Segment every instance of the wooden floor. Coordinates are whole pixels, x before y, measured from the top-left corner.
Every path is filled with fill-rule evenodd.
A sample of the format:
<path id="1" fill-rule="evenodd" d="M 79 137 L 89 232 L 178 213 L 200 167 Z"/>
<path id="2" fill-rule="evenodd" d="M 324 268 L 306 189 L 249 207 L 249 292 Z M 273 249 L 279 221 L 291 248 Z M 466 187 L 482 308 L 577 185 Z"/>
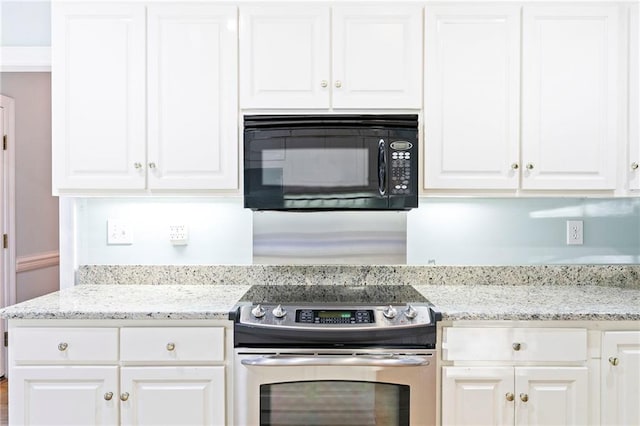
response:
<path id="1" fill-rule="evenodd" d="M 0 426 L 6 426 L 8 423 L 8 380 L 4 379 L 0 379 Z"/>

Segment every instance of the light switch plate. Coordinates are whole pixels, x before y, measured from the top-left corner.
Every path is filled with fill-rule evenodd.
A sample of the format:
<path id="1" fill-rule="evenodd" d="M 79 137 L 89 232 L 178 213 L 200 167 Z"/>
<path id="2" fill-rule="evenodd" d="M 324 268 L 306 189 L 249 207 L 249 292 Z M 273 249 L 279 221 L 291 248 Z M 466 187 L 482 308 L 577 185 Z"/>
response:
<path id="1" fill-rule="evenodd" d="M 128 245 L 133 244 L 133 230 L 131 224 L 122 220 L 112 219 L 107 220 L 107 245 Z"/>

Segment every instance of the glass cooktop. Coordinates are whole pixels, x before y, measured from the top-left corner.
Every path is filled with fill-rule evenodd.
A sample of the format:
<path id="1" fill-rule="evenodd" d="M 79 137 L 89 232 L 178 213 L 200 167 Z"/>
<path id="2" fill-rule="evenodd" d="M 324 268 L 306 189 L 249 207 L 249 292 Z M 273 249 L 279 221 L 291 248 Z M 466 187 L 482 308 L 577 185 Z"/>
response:
<path id="1" fill-rule="evenodd" d="M 381 305 L 415 303 L 429 304 L 428 300 L 410 285 L 357 285 L 351 286 L 335 285 L 253 285 L 242 297 L 239 301 L 266 304 L 314 304 L 335 303 L 357 305 Z"/>

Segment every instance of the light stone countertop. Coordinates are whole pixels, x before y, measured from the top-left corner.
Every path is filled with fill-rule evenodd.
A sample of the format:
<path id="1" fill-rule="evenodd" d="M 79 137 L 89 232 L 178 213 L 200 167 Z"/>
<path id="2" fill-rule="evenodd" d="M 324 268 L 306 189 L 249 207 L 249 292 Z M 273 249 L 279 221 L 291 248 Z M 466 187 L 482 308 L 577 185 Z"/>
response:
<path id="1" fill-rule="evenodd" d="M 443 320 L 594 320 L 602 321 L 611 320 L 627 320 L 636 321 L 640 320 L 640 289 L 632 289 L 591 285 L 573 286 L 497 285 L 423 285 L 414 287 L 441 311 Z"/>
<path id="2" fill-rule="evenodd" d="M 640 321 L 640 289 L 586 285 L 578 286 L 490 285 L 415 285 L 416 289 L 428 299 L 443 316 L 443 320 L 627 320 Z M 0 310 L 0 317 L 13 319 L 228 319 L 228 313 L 251 286 L 226 284 L 210 285 L 91 285 L 83 284 Z"/>
<path id="3" fill-rule="evenodd" d="M 241 297 L 250 287 L 249 285 L 79 285 L 72 288 L 65 289 L 0 310 L 0 317 L 11 319 L 129 319 L 133 320 L 148 319 L 204 319 L 227 320 L 229 312 Z"/>

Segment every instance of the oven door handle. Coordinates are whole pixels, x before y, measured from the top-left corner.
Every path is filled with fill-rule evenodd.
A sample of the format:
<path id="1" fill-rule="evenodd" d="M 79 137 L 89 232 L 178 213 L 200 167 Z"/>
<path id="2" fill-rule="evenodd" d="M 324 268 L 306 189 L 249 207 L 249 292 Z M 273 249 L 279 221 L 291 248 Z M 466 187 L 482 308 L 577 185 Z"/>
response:
<path id="1" fill-rule="evenodd" d="M 247 366 L 320 366 L 354 366 L 377 367 L 404 367 L 427 366 L 431 363 L 427 358 L 410 356 L 376 356 L 372 355 L 342 356 L 309 356 L 287 355 L 266 355 L 250 358 L 242 359 L 241 364 Z"/>

